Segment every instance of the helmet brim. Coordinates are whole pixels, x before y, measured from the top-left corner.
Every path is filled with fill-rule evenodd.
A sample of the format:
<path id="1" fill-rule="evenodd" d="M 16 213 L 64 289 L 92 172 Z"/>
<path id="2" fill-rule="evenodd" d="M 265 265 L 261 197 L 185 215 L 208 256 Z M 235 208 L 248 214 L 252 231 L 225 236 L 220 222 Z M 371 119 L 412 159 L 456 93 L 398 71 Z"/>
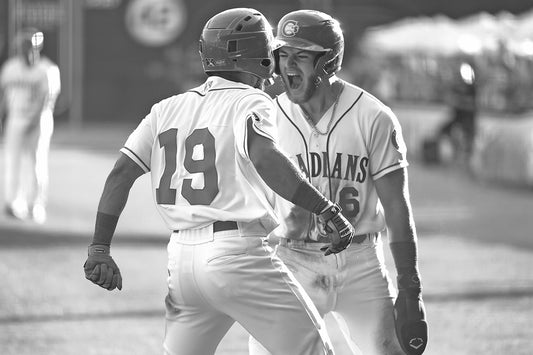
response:
<path id="1" fill-rule="evenodd" d="M 315 43 L 306 40 L 301 38 L 290 38 L 284 37 L 286 38 L 275 38 L 275 48 L 278 49 L 282 47 L 289 47 L 308 51 L 319 52 L 327 52 L 331 50 L 331 49 L 323 47 Z"/>

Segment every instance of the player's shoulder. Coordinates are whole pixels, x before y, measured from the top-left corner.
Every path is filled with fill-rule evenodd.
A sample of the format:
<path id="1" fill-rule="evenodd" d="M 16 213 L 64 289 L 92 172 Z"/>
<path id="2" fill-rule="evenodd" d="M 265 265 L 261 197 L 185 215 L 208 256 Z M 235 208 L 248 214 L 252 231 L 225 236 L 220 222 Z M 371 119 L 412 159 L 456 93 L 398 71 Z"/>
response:
<path id="1" fill-rule="evenodd" d="M 383 108 L 387 106 L 368 91 L 352 83 L 344 81 L 345 85 L 345 91 L 352 97 L 358 98 L 361 103 L 371 108 Z"/>
<path id="2" fill-rule="evenodd" d="M 20 76 L 24 75 L 25 67 L 21 58 L 17 56 L 9 58 L 5 61 L 0 69 L 0 78 L 3 84 L 12 81 L 16 81 Z"/>
<path id="3" fill-rule="evenodd" d="M 259 89 L 251 87 L 246 88 L 246 89 L 239 93 L 239 97 L 237 101 L 237 105 L 254 106 L 265 106 L 271 108 L 274 106 L 272 98 L 267 94 L 263 91 Z"/>
<path id="4" fill-rule="evenodd" d="M 4 71 L 8 69 L 8 68 L 12 68 L 16 66 L 20 66 L 22 63 L 22 61 L 20 57 L 18 56 L 13 56 L 6 59 L 6 60 L 1 66 Z"/>
<path id="5" fill-rule="evenodd" d="M 245 89 L 241 92 L 241 96 L 245 97 L 249 97 L 253 99 L 270 102 L 274 102 L 271 96 L 263 90 L 247 85 L 243 84 Z"/>
<path id="6" fill-rule="evenodd" d="M 355 100 L 354 107 L 356 104 L 360 112 L 364 115 L 371 117 L 378 118 L 384 116 L 394 116 L 394 114 L 390 108 L 375 96 L 371 93 L 363 88 L 351 83 L 345 82 L 345 91 L 347 92 L 348 96 Z"/>
<path id="7" fill-rule="evenodd" d="M 46 56 L 41 56 L 39 62 L 39 63 L 48 67 L 58 66 L 51 60 L 51 59 Z"/>
<path id="8" fill-rule="evenodd" d="M 168 110 L 173 107 L 179 106 L 179 102 L 180 100 L 184 95 L 184 93 L 180 93 L 162 99 L 154 104 L 153 103 L 152 110 L 152 111 L 157 112 L 162 112 Z"/>
<path id="9" fill-rule="evenodd" d="M 280 110 L 284 111 L 288 111 L 291 105 L 295 105 L 294 104 L 289 98 L 286 92 L 284 92 L 274 98 L 273 100 L 277 109 Z"/>

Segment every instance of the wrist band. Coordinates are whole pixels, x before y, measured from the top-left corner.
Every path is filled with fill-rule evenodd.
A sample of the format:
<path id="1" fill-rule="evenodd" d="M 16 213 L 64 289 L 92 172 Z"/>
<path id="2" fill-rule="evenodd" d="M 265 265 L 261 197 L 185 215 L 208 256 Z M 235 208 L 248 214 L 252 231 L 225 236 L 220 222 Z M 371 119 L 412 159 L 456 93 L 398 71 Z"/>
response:
<path id="1" fill-rule="evenodd" d="M 91 244 L 88 248 L 88 255 L 110 255 L 110 246 L 106 245 Z"/>

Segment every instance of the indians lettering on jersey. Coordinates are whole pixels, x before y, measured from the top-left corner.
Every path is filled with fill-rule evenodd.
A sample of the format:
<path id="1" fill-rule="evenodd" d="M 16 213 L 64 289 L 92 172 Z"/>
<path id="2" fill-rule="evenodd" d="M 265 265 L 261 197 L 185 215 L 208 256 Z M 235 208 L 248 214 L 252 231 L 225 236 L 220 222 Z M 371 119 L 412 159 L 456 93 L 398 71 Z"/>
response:
<path id="1" fill-rule="evenodd" d="M 407 165 L 405 145 L 397 119 L 388 108 L 367 92 L 353 85 L 346 83 L 345 88 L 339 99 L 337 117 L 331 117 L 331 107 L 317 124 L 315 129 L 309 124 L 298 105 L 292 104 L 284 93 L 275 100 L 278 106 L 277 121 L 280 147 L 300 169 L 313 185 L 327 197 L 340 205 L 345 216 L 354 226 L 357 234 L 363 234 L 382 231 L 386 225 L 382 208 L 375 186 L 375 181 L 388 173 Z M 328 242 L 326 232 L 316 216 L 282 199 L 278 199 L 276 207 L 283 221 L 282 226 L 275 231 L 274 236 L 295 239 L 303 239 Z"/>
<path id="2" fill-rule="evenodd" d="M 360 182 L 361 183 L 366 180 L 368 173 L 368 165 L 369 161 L 368 157 L 344 153 L 334 153 L 335 159 L 331 167 L 328 167 L 328 152 L 323 152 L 319 153 L 311 152 L 309 153 L 310 163 L 309 170 L 304 160 L 304 156 L 300 153 L 296 155 L 297 162 L 302 172 L 309 178 L 322 177 L 327 178 L 327 177 L 340 179 Z"/>

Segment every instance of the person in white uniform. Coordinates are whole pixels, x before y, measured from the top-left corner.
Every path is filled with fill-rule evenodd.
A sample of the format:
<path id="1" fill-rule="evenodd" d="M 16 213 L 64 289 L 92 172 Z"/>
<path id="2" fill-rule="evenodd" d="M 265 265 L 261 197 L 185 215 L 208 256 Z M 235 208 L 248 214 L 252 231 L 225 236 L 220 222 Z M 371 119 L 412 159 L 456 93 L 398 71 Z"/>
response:
<path id="1" fill-rule="evenodd" d="M 107 178 L 98 208 L 95 231 L 84 268 L 86 278 L 107 290 L 122 289 L 122 278 L 118 267 L 110 255 L 110 245 L 118 219 L 126 203 L 132 184 L 142 174 L 150 172 L 153 196 L 159 213 L 172 233 L 168 246 L 168 294 L 166 298 L 166 331 L 164 341 L 164 353 L 174 355 L 213 355 L 221 339 L 235 322 L 239 323 L 274 354 L 334 354 L 321 317 L 305 292 L 268 246 L 266 237 L 278 224 L 274 210 L 275 192 L 314 214 L 327 224 L 330 231 L 326 253 L 338 253 L 349 245 L 354 234 L 353 227 L 341 213 L 338 205 L 332 203 L 310 184 L 291 161 L 277 149 L 274 103 L 261 89 L 265 81 L 272 76 L 274 68 L 272 29 L 263 15 L 255 9 L 237 8 L 224 11 L 211 18 L 204 27 L 200 40 L 200 57 L 208 78 L 202 85 L 158 102 L 128 138 L 114 167 Z"/>
<path id="2" fill-rule="evenodd" d="M 21 219 L 30 218 L 39 223 L 44 223 L 46 219 L 46 207 L 48 195 L 48 184 L 49 178 L 48 161 L 50 142 L 54 126 L 54 107 L 61 88 L 59 67 L 49 59 L 41 55 L 44 39 L 43 32 L 30 28 L 22 31 L 17 35 L 16 42 L 17 54 L 6 61 L 2 67 L 0 74 L 0 100 L 6 115 L 4 126 L 4 172 L 5 178 L 4 194 L 5 199 L 4 214 Z"/>
<path id="3" fill-rule="evenodd" d="M 344 50 L 344 38 L 339 22 L 325 13 L 308 10 L 298 10 L 285 15 L 278 24 L 276 39 L 281 46 L 276 54 L 278 58 L 277 69 L 285 86 L 285 92 L 276 98 L 277 120 L 280 147 L 299 167 L 313 185 L 327 197 L 341 206 L 343 215 L 354 225 L 356 235 L 351 246 L 341 253 L 325 257 L 321 251 L 328 241 L 323 224 L 311 213 L 287 201 L 278 199 L 276 208 L 282 217 L 281 225 L 269 237 L 274 241 L 279 240 L 276 252 L 309 294 L 323 317 L 332 311 L 353 353 L 369 355 L 420 354 L 424 351 L 427 340 L 427 330 L 417 257 L 417 239 L 408 190 L 406 150 L 398 120 L 390 109 L 366 91 L 337 77 L 336 73 L 341 67 Z M 399 294 L 397 294 L 384 261 L 383 241 L 380 233 L 388 227 L 389 244 L 397 269 Z M 249 353 L 255 355 L 268 353 L 251 337 Z"/>

